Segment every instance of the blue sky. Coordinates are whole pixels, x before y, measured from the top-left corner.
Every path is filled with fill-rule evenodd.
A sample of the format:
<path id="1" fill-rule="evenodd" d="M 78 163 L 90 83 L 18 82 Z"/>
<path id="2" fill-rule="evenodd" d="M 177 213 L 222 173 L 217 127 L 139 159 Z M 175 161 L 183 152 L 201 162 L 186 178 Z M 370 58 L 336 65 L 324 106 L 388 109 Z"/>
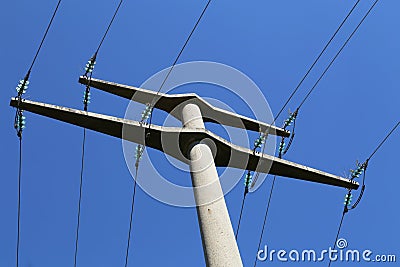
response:
<path id="1" fill-rule="evenodd" d="M 354 166 L 356 160 L 365 160 L 391 127 L 398 121 L 399 90 L 398 85 L 400 38 L 394 33 L 399 27 L 398 12 L 400 5 L 399 1 L 380 1 L 376 7 L 302 109 L 297 122 L 295 143 L 285 158 L 342 176 Z M 179 62 L 202 60 L 220 62 L 236 68 L 248 75 L 262 90 L 274 113 L 278 112 L 288 96 L 355 1 L 237 1 L 219 0 L 212 3 Z M 27 113 L 27 128 L 24 133 L 20 266 L 72 266 L 73 262 L 82 134 L 82 129 L 32 114 Z M 170 66 L 207 1 L 125 1 L 99 55 L 94 77 L 138 86 L 155 73 Z M 23 1 L 7 1 L 3 4 L 1 20 L 2 29 L 1 56 L 2 90 L 0 94 L 2 165 L 0 184 L 0 266 L 14 266 L 17 220 L 17 189 L 18 143 L 13 127 L 14 111 L 8 104 L 18 82 L 25 74 L 57 1 Z M 129 218 L 132 180 L 124 159 L 120 140 L 90 131 L 87 137 L 87 150 L 81 220 L 78 266 L 123 266 Z M 32 73 L 30 86 L 26 95 L 28 99 L 82 109 L 83 87 L 77 81 L 84 65 L 94 52 L 118 1 L 82 1 L 73 0 L 63 2 Z M 263 243 L 274 249 L 325 249 L 333 244 L 346 190 L 278 177 Z M 160 203 L 140 190 L 137 195 L 129 266 L 203 266 L 204 262 L 195 209 L 173 207 Z M 350 248 L 372 250 L 379 254 L 400 254 L 398 242 L 400 217 L 397 211 L 399 180 L 394 168 L 400 142 L 398 131 L 375 156 L 368 167 L 366 193 L 359 207 L 346 216 L 341 236 L 347 239 Z M 253 263 L 271 179 L 268 178 L 260 189 L 248 197 L 238 242 L 245 267 Z M 373 1 L 362 0 L 358 8 L 304 84 L 289 106 L 293 111 Z M 92 111 L 123 117 L 128 102 L 122 99 L 93 90 Z M 240 182 L 226 197 L 232 223 L 236 227 L 243 189 Z M 197 94 L 214 97 L 212 88 L 205 88 Z M 326 266 L 326 263 L 295 263 L 296 266 Z M 332 266 L 364 266 L 363 263 L 336 263 Z M 239 108 L 236 112 L 249 116 L 248 110 Z M 230 101 L 229 97 L 221 95 L 220 101 Z M 285 117 L 285 113 L 278 121 L 279 126 Z M 267 266 L 267 262 L 260 262 L 258 266 Z"/>

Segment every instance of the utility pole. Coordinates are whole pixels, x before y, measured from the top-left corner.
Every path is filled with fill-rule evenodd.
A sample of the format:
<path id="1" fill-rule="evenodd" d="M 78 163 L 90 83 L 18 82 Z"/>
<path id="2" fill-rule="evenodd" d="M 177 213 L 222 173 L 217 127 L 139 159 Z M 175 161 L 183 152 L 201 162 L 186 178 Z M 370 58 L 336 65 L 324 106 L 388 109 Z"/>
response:
<path id="1" fill-rule="evenodd" d="M 154 103 L 154 107 L 166 111 L 182 122 L 182 128 L 166 127 L 154 125 L 145 125 L 139 122 L 73 109 L 31 101 L 23 100 L 19 103 L 14 97 L 9 105 L 28 111 L 133 142 L 162 151 L 179 160 L 188 163 L 190 167 L 195 200 L 206 265 L 212 267 L 235 266 L 243 266 L 217 172 L 215 167 L 229 167 L 266 173 L 350 189 L 357 189 L 360 185 L 354 181 L 262 153 L 254 153 L 249 149 L 235 145 L 205 129 L 204 121 L 215 122 L 226 125 L 254 131 L 259 131 L 287 137 L 290 133 L 283 129 L 214 107 L 195 94 L 159 94 L 153 91 L 95 79 L 89 80 L 85 77 L 80 77 L 79 82 L 87 85 L 90 81 L 90 86 L 143 104 Z M 166 149 L 162 142 L 172 143 L 179 139 L 179 147 Z M 129 134 L 122 134 L 123 127 L 129 128 Z M 215 146 L 215 152 L 209 147 L 211 141 Z"/>
<path id="2" fill-rule="evenodd" d="M 203 249 L 207 266 L 243 266 L 230 219 L 214 161 L 211 149 L 207 144 L 196 141 L 190 145 L 189 152 L 191 174 L 198 218 L 199 225 L 203 243 Z M 205 129 L 202 115 L 200 109 L 197 105 L 188 103 L 182 108 L 183 127 L 195 129 Z M 202 205 L 202 203 L 208 203 L 207 198 L 214 201 L 208 204 Z"/>

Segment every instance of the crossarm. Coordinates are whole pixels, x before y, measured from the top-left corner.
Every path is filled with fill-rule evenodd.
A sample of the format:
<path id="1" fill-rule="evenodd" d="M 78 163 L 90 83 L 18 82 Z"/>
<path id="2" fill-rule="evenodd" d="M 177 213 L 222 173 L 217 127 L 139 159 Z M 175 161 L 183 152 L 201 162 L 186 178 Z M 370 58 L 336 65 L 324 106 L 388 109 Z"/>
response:
<path id="1" fill-rule="evenodd" d="M 155 103 L 153 107 L 167 112 L 182 122 L 181 113 L 178 107 L 185 103 L 189 102 L 196 104 L 201 110 L 204 122 L 211 122 L 239 128 L 244 128 L 248 130 L 264 132 L 268 131 L 269 134 L 288 137 L 290 133 L 284 129 L 267 124 L 244 116 L 215 107 L 210 104 L 202 98 L 197 95 L 192 93 L 188 94 L 166 94 L 140 88 L 101 80 L 92 78 L 90 81 L 90 86 L 115 95 L 144 104 L 151 103 Z M 80 83 L 87 85 L 89 82 L 88 78 L 82 76 L 78 79 Z"/>
<path id="2" fill-rule="evenodd" d="M 308 181 L 347 188 L 357 189 L 359 185 L 354 181 L 301 165 L 266 154 L 256 153 L 254 156 L 251 150 L 246 148 L 235 145 L 207 130 L 203 129 L 189 129 L 173 127 L 165 127 L 153 125 L 149 127 L 138 122 L 90 112 L 25 100 L 20 103 L 21 109 L 89 129 L 119 138 L 144 145 L 161 151 L 183 162 L 188 162 L 185 155 L 188 148 L 192 143 L 207 140 L 214 143 L 216 148 L 215 165 L 221 167 L 231 167 L 241 169 L 255 170 L 266 173 Z M 14 97 L 9 105 L 15 107 L 19 104 Z"/>

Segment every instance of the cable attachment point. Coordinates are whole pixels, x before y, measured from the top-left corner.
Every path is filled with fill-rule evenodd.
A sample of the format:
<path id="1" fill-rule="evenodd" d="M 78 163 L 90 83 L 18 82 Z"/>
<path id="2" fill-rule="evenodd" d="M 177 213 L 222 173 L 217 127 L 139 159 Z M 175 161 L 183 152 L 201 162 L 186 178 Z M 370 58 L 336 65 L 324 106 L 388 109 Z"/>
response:
<path id="1" fill-rule="evenodd" d="M 90 57 L 90 60 L 86 63 L 85 68 L 85 72 L 84 76 L 86 76 L 86 77 L 93 72 L 94 68 L 96 64 L 96 60 L 97 54 L 96 52 L 91 59 Z"/>
<path id="2" fill-rule="evenodd" d="M 135 152 L 135 160 L 136 158 L 135 164 L 135 168 L 138 168 L 139 167 L 139 163 L 144 152 L 144 146 L 140 145 L 137 145 Z"/>
<path id="3" fill-rule="evenodd" d="M 137 161 L 141 161 L 140 160 L 143 154 L 144 150 L 144 146 L 140 145 L 137 145 L 135 152 L 135 157 Z"/>
<path id="4" fill-rule="evenodd" d="M 17 93 L 18 97 L 20 97 L 24 94 L 25 94 L 28 88 L 29 82 L 27 79 L 22 79 L 24 80 L 20 80 L 16 88 Z"/>
<path id="5" fill-rule="evenodd" d="M 287 153 L 290 147 L 291 146 L 295 136 L 295 129 L 296 121 L 299 109 L 298 107 L 294 112 L 290 112 L 289 115 L 289 116 L 284 122 L 283 129 L 285 129 L 291 126 L 292 126 L 292 129 L 290 138 L 287 145 L 285 143 L 285 139 L 286 138 L 282 137 L 281 142 L 278 149 L 279 157 L 281 157 Z"/>
<path id="6" fill-rule="evenodd" d="M 244 180 L 245 190 L 244 195 L 245 195 L 249 192 L 249 188 L 252 183 L 253 179 L 253 177 L 250 171 L 248 171 L 246 175 Z"/>
<path id="7" fill-rule="evenodd" d="M 265 136 L 266 135 L 262 134 L 255 140 L 254 145 L 254 150 L 259 148 L 264 144 L 265 140 Z"/>
<path id="8" fill-rule="evenodd" d="M 351 178 L 352 180 L 356 178 L 359 178 L 361 174 L 365 171 L 366 167 L 367 167 L 368 161 L 365 162 L 361 164 L 357 161 L 356 166 L 357 164 L 357 168 L 354 170 L 350 170 L 351 174 Z"/>
<path id="9" fill-rule="evenodd" d="M 30 71 L 28 71 L 28 72 L 24 78 L 24 79 L 20 80 L 16 88 L 17 94 L 17 98 L 18 102 L 14 123 L 14 127 L 17 132 L 17 136 L 20 138 L 22 137 L 22 132 L 25 127 L 26 123 L 26 118 L 23 114 L 23 110 L 20 109 L 20 104 L 22 100 L 22 97 L 26 92 L 28 88 Z"/>
<path id="10" fill-rule="evenodd" d="M 363 163 L 361 164 L 357 162 L 357 166 L 356 170 L 350 170 L 350 172 L 352 172 L 351 176 L 351 180 L 356 179 L 354 178 L 359 178 L 360 175 L 363 174 L 362 185 L 360 193 L 357 199 L 354 204 L 350 207 L 350 205 L 346 206 L 344 212 L 346 212 L 348 211 L 356 208 L 360 202 L 363 196 L 365 191 L 365 187 L 366 171 L 368 165 L 369 159 L 368 159 Z"/>
<path id="11" fill-rule="evenodd" d="M 90 94 L 90 85 L 93 71 L 96 63 L 97 53 L 98 52 L 96 52 L 85 65 L 85 71 L 84 76 L 90 80 L 86 86 L 83 98 L 84 110 L 87 111 L 88 109 L 88 105 L 90 102 L 91 97 Z"/>
<path id="12" fill-rule="evenodd" d="M 141 122 L 143 122 L 147 120 L 150 116 L 152 112 L 153 108 L 151 104 L 149 103 L 147 103 L 145 109 L 142 111 L 141 116 Z"/>
<path id="13" fill-rule="evenodd" d="M 352 199 L 353 197 L 351 191 L 352 190 L 349 190 L 345 197 L 344 206 L 344 211 L 345 213 L 348 212 L 349 208 L 350 207 L 352 203 Z"/>
<path id="14" fill-rule="evenodd" d="M 19 109 L 18 108 L 16 115 L 14 124 L 14 128 L 15 128 L 17 132 L 17 136 L 20 137 L 22 136 L 22 132 L 24 129 L 26 125 L 26 118 L 23 114 L 23 110 Z"/>
<path id="15" fill-rule="evenodd" d="M 290 114 L 288 118 L 284 121 L 284 125 L 283 128 L 285 129 L 290 126 L 291 126 L 292 122 L 293 124 L 296 119 L 298 114 L 298 109 L 299 111 L 298 107 L 294 112 L 290 112 Z"/>
<path id="16" fill-rule="evenodd" d="M 285 145 L 285 139 L 286 138 L 282 137 L 281 142 L 280 142 L 278 151 L 279 157 L 280 158 L 282 157 L 285 151 L 284 151 L 286 143 Z"/>
<path id="17" fill-rule="evenodd" d="M 90 104 L 91 95 L 90 90 L 90 86 L 86 86 L 86 87 L 83 97 L 84 110 L 87 111 L 88 107 L 88 104 Z"/>

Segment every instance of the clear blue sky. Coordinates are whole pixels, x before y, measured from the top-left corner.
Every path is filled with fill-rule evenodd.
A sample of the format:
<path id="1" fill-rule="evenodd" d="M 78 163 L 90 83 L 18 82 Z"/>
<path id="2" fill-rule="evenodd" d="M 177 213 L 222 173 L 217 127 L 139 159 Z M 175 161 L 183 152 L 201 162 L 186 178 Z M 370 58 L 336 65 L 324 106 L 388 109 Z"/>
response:
<path id="1" fill-rule="evenodd" d="M 340 175 L 354 166 L 356 160 L 364 161 L 399 117 L 398 107 L 400 95 L 398 85 L 400 37 L 395 33 L 400 27 L 398 13 L 400 2 L 381 0 L 303 108 L 297 123 L 297 137 L 287 159 Z M 304 1 L 250 1 L 214 0 L 179 62 L 204 60 L 220 62 L 237 68 L 254 80 L 266 96 L 273 112 L 277 112 L 313 60 L 355 1 L 314 0 Z M 80 164 L 82 129 L 33 114 L 27 113 L 27 127 L 24 133 L 24 159 L 23 163 L 20 266 L 40 267 L 73 265 Z M 94 77 L 138 86 L 156 72 L 170 66 L 207 1 L 149 1 L 125 1 L 100 53 Z M 17 188 L 18 142 L 13 128 L 14 110 L 9 107 L 9 99 L 15 95 L 15 87 L 28 68 L 57 1 L 4 1 L 1 14 L 2 40 L 0 47 L 2 86 L 0 97 L 1 126 L 0 233 L 0 266 L 14 266 L 17 219 Z M 87 137 L 87 153 L 81 219 L 78 266 L 123 266 L 129 219 L 132 180 L 125 164 L 120 140 L 90 131 Z M 26 95 L 28 99 L 82 109 L 83 86 L 76 82 L 85 64 L 95 50 L 118 1 L 72 1 L 63 2 L 31 76 L 31 85 Z M 278 178 L 263 243 L 274 249 L 325 249 L 333 243 L 343 206 L 345 190 L 286 178 Z M 174 208 L 160 203 L 139 190 L 137 195 L 129 266 L 204 266 L 204 261 L 195 208 Z M 397 131 L 370 163 L 365 196 L 358 208 L 347 215 L 341 236 L 347 239 L 351 248 L 370 249 L 378 253 L 393 253 L 399 257 L 400 217 L 398 210 L 400 181 L 396 168 L 400 143 Z M 271 179 L 267 180 L 260 189 L 248 197 L 239 239 L 239 245 L 245 267 L 253 263 Z M 289 106 L 293 110 L 373 1 L 362 0 L 360 6 Z M 90 110 L 122 117 L 128 101 L 93 90 L 93 99 Z M 234 227 L 236 226 L 244 187 L 240 184 L 225 197 Z M 295 263 L 295 266 L 326 266 L 326 263 Z M 337 263 L 332 266 L 364 266 L 365 263 Z M 211 91 L 204 88 L 204 96 L 213 96 Z M 238 110 L 244 115 L 251 115 L 245 110 Z M 267 266 L 267 262 L 260 262 L 258 266 Z"/>

